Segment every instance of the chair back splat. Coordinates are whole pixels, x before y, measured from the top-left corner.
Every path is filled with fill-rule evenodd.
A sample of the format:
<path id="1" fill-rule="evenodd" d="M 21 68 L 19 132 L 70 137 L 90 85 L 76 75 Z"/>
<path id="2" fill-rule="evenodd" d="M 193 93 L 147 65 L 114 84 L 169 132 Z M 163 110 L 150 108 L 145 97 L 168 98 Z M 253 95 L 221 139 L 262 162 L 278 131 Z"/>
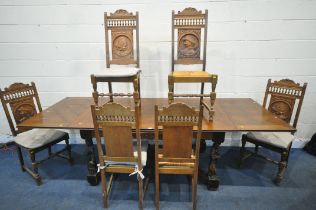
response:
<path id="1" fill-rule="evenodd" d="M 276 115 L 280 118 L 288 123 L 291 123 L 291 118 L 293 122 L 292 126 L 296 128 L 301 108 L 307 86 L 307 82 L 302 86 L 298 83 L 296 83 L 292 80 L 288 79 L 284 79 L 277 81 L 271 82 L 271 79 L 269 79 L 267 85 L 263 103 L 263 106 Z M 297 103 L 296 110 L 295 107 L 296 102 Z M 294 119 L 292 118 L 295 113 Z"/>
<path id="2" fill-rule="evenodd" d="M 33 82 L 30 84 L 32 85 L 20 83 L 15 83 L 4 89 L 3 92 L 0 88 L 1 101 L 11 130 L 13 137 L 20 133 L 26 131 L 25 129 L 21 129 L 16 127 L 16 125 L 22 122 L 31 117 L 37 113 L 42 111 L 41 103 L 40 102 L 36 88 L 35 83 Z"/>

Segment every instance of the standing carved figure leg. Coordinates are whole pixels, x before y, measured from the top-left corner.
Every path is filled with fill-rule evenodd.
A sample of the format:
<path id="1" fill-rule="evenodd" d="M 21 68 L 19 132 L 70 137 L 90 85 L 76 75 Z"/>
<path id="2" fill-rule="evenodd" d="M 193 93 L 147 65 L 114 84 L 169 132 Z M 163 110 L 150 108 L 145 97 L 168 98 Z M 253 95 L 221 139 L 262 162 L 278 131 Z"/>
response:
<path id="1" fill-rule="evenodd" d="M 213 145 L 211 149 L 210 156 L 210 161 L 208 171 L 208 179 L 207 186 L 208 190 L 216 191 L 218 189 L 219 185 L 219 181 L 218 177 L 216 173 L 216 163 L 219 158 L 220 158 L 219 151 L 219 147 L 222 142 L 224 142 L 225 137 L 225 133 L 224 132 L 220 132 L 218 133 L 214 133 L 213 138 Z"/>
<path id="2" fill-rule="evenodd" d="M 274 182 L 276 185 L 280 185 L 280 184 L 283 179 L 286 167 L 287 166 L 288 152 L 283 152 L 281 155 L 281 161 L 279 163 L 278 168 L 278 172 L 274 180 Z"/>
<path id="3" fill-rule="evenodd" d="M 99 181 L 100 181 L 99 174 L 97 173 L 96 154 L 94 147 L 92 138 L 93 134 L 93 131 L 91 130 L 80 130 L 80 135 L 85 141 L 87 148 L 86 147 L 87 155 L 87 169 L 88 167 L 87 181 L 93 186 L 98 185 Z"/>

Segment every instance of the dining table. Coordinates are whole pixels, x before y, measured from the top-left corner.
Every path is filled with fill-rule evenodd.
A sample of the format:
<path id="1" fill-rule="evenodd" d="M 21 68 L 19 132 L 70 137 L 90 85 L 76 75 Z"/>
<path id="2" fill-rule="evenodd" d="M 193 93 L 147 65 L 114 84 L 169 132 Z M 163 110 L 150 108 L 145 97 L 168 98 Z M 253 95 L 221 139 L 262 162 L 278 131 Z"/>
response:
<path id="1" fill-rule="evenodd" d="M 296 129 L 276 116 L 254 100 L 249 98 L 217 98 L 215 104 L 214 109 L 215 113 L 211 122 L 205 112 L 202 122 L 202 139 L 205 147 L 205 140 L 211 140 L 213 143 L 210 150 L 209 156 L 209 162 L 207 171 L 199 170 L 199 179 L 204 180 L 206 185 L 209 190 L 217 190 L 219 186 L 219 178 L 216 172 L 216 165 L 220 158 L 220 146 L 225 140 L 225 133 L 230 132 L 294 132 Z M 87 160 L 87 181 L 92 185 L 97 185 L 99 182 L 99 175 L 97 171 L 97 153 L 94 143 L 94 127 L 91 112 L 91 107 L 94 103 L 93 97 L 67 97 L 28 119 L 17 125 L 17 127 L 30 129 L 35 128 L 70 129 L 79 130 L 81 138 L 85 140 Z M 142 139 L 150 140 L 154 139 L 154 106 L 168 106 L 168 98 L 141 98 L 139 117 L 139 125 Z M 200 107 L 200 100 L 197 98 L 177 98 L 174 102 L 182 102 L 194 107 Z M 115 98 L 114 101 L 133 108 L 135 104 L 132 98 Z M 98 103 L 105 103 L 110 100 L 104 96 Z"/>

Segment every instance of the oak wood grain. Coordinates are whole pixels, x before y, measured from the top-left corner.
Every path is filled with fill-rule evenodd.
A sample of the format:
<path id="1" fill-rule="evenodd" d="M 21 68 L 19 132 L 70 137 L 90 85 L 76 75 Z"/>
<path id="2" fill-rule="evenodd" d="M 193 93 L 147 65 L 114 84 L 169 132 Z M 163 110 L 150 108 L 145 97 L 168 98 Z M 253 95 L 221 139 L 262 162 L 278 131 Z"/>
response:
<path id="1" fill-rule="evenodd" d="M 226 132 L 237 131 L 295 131 L 295 128 L 289 125 L 285 122 L 277 117 L 273 114 L 265 109 L 259 104 L 253 100 L 248 98 L 220 98 L 216 100 L 214 110 L 215 108 L 215 115 L 213 121 L 209 122 L 204 116 L 202 124 L 202 130 L 205 132 L 228 131 Z M 93 129 L 93 124 L 91 115 L 90 106 L 94 103 L 92 97 L 67 97 L 42 112 L 35 115 L 29 119 L 19 124 L 18 127 L 29 128 L 49 128 L 72 129 Z M 153 132 L 154 128 L 154 107 L 156 104 L 160 106 L 168 105 L 168 98 L 142 98 L 141 101 L 142 104 L 140 112 L 140 126 L 141 132 Z M 188 105 L 198 107 L 199 105 L 199 99 L 184 98 L 182 99 L 175 99 L 175 102 L 179 101 L 187 103 Z M 117 99 L 118 102 L 128 106 L 133 107 L 134 103 L 132 99 L 125 98 L 123 99 Z"/>

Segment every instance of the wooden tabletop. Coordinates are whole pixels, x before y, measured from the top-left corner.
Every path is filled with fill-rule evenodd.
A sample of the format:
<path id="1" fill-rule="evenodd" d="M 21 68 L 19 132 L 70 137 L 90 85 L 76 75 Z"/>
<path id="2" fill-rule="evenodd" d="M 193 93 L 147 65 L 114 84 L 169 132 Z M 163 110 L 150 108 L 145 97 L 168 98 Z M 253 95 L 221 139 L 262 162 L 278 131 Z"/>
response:
<path id="1" fill-rule="evenodd" d="M 217 98 L 215 104 L 215 114 L 213 122 L 209 122 L 205 117 L 203 121 L 202 131 L 226 131 L 228 132 L 235 131 L 295 131 L 295 129 L 263 108 L 262 106 L 251 99 L 245 98 Z M 18 125 L 18 127 L 39 128 L 79 129 L 93 129 L 90 105 L 93 104 L 93 99 L 89 97 L 69 97 L 64 99 L 38 114 Z M 154 105 L 168 105 L 168 99 L 164 98 L 141 98 L 141 106 L 140 129 L 143 130 L 154 130 Z M 184 102 L 192 106 L 198 107 L 199 101 L 198 99 L 177 99 L 176 102 L 179 101 Z M 133 107 L 133 103 L 131 99 L 124 98 L 114 100 L 125 105 Z"/>

